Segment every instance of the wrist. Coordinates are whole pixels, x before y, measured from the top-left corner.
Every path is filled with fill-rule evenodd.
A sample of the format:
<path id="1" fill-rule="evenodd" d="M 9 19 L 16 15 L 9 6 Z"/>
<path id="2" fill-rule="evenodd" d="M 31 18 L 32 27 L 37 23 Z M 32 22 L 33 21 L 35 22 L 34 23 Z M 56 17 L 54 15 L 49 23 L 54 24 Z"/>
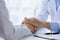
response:
<path id="1" fill-rule="evenodd" d="M 50 24 L 51 23 L 48 22 L 44 23 L 44 26 L 42 26 L 48 29 L 50 29 Z"/>
<path id="2" fill-rule="evenodd" d="M 39 27 L 44 28 L 45 25 L 46 27 L 46 23 L 42 22 L 39 22 L 38 28 Z"/>

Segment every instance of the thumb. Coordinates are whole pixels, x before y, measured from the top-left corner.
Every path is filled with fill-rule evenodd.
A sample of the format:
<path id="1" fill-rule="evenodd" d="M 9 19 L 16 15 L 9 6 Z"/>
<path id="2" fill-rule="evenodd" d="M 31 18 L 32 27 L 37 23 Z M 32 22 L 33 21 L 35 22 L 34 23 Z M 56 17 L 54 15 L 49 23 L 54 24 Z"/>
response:
<path id="1" fill-rule="evenodd" d="M 27 19 L 27 17 L 23 18 L 26 19 Z"/>

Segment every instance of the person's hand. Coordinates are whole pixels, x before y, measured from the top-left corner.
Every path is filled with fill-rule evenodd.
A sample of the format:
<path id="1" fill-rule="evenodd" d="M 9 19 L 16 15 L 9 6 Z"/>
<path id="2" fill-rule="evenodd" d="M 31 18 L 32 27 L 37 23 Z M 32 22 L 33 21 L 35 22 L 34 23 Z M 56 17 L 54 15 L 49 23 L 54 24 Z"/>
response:
<path id="1" fill-rule="evenodd" d="M 22 22 L 22 24 L 28 23 L 28 20 L 32 20 L 34 18 L 26 18 L 26 16 Z"/>
<path id="2" fill-rule="evenodd" d="M 22 24 L 25 25 L 30 29 L 32 33 L 35 33 L 37 29 L 37 28 L 32 25 L 28 24 Z"/>
<path id="3" fill-rule="evenodd" d="M 25 23 L 35 26 L 35 27 L 46 28 L 50 29 L 50 23 L 49 22 L 45 22 L 38 20 L 34 18 L 25 18 L 22 23 L 24 24 Z"/>
<path id="4" fill-rule="evenodd" d="M 42 27 L 43 26 L 43 22 L 38 20 L 34 18 L 25 18 L 22 23 L 25 24 L 23 23 L 27 23 L 37 27 Z"/>

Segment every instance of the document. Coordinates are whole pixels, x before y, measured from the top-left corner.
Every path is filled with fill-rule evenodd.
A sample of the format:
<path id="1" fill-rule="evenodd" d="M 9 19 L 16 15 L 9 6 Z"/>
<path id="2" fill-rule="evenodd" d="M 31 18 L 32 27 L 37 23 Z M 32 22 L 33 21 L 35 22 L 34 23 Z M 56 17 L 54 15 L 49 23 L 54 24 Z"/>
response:
<path id="1" fill-rule="evenodd" d="M 45 33 L 51 33 L 51 31 L 45 28 L 40 28 L 42 29 L 38 28 L 36 33 L 29 36 L 24 37 L 22 40 L 60 40 L 60 34 L 52 35 L 54 34 L 50 35 L 46 35 Z"/>

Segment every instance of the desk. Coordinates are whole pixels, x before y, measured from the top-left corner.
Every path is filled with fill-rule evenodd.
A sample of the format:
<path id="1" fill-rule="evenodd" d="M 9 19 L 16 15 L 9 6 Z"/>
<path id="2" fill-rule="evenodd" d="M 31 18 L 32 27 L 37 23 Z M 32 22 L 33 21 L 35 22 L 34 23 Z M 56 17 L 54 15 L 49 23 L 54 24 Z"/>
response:
<path id="1" fill-rule="evenodd" d="M 43 33 L 50 32 L 49 30 L 48 32 L 48 30 L 44 28 L 45 29 L 39 29 L 36 34 L 36 35 L 41 37 L 50 38 L 59 39 L 60 40 L 60 34 L 54 35 L 46 35 Z M 47 40 L 49 39 L 45 39 L 32 36 L 28 36 L 22 39 L 23 40 Z"/>
<path id="2" fill-rule="evenodd" d="M 31 36 L 27 37 L 26 37 L 21 40 L 47 40 L 45 39 L 39 38 Z"/>
<path id="3" fill-rule="evenodd" d="M 52 38 L 60 40 L 60 34 L 56 35 L 38 35 L 40 36 L 48 38 Z M 44 39 L 32 36 L 29 36 L 22 39 L 23 40 L 47 40 L 49 39 Z"/>

